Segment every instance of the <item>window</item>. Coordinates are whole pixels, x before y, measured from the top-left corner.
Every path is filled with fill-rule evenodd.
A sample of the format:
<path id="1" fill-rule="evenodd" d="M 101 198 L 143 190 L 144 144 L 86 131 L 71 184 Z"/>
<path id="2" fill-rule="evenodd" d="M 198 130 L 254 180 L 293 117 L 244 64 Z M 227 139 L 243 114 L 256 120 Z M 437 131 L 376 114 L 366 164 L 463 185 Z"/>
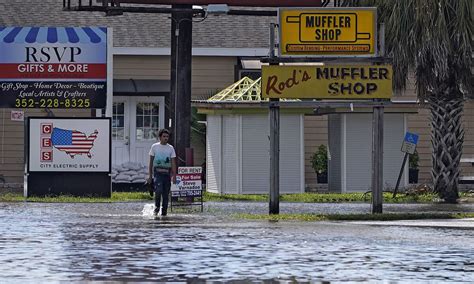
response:
<path id="1" fill-rule="evenodd" d="M 125 138 L 124 118 L 125 119 L 124 113 L 125 103 L 123 102 L 114 102 L 113 105 L 112 129 L 112 139 L 115 140 L 124 140 Z"/>
<path id="2" fill-rule="evenodd" d="M 136 110 L 136 140 L 138 141 L 155 140 L 159 129 L 159 103 L 137 103 Z"/>
<path id="3" fill-rule="evenodd" d="M 261 64 L 260 59 L 254 58 L 241 58 L 240 61 L 238 73 L 238 78 L 236 79 L 241 79 L 244 77 L 248 77 L 253 80 L 256 80 L 261 77 L 261 69 L 262 65 L 268 65 L 266 64 Z"/>

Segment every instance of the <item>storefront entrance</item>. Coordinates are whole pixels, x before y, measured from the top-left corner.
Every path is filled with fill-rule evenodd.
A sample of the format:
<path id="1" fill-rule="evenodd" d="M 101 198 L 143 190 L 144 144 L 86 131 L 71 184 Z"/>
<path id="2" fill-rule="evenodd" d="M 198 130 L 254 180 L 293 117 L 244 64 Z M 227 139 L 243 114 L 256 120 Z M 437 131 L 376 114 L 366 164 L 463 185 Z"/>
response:
<path id="1" fill-rule="evenodd" d="M 164 128 L 164 116 L 165 112 L 164 103 L 164 97 L 158 96 L 153 97 L 145 96 L 114 96 L 113 106 L 112 129 L 112 165 L 120 165 L 127 162 L 136 162 L 148 165 L 148 153 L 151 145 L 157 141 L 157 133 L 159 129 Z"/>

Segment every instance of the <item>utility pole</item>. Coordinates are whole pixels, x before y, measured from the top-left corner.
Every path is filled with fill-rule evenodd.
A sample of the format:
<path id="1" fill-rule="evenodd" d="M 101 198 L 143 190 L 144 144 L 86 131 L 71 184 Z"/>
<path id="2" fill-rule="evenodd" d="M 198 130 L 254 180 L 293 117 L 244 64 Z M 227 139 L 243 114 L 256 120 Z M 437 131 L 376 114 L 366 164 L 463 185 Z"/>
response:
<path id="1" fill-rule="evenodd" d="M 383 148 L 384 118 L 384 108 L 382 104 L 373 108 L 373 131 L 372 150 L 373 148 L 372 157 L 372 213 L 383 213 Z M 379 56 L 384 57 L 384 24 L 381 24 L 379 31 L 379 39 L 380 43 Z"/>
<path id="2" fill-rule="evenodd" d="M 190 147 L 191 111 L 191 76 L 192 54 L 192 18 L 193 16 L 192 5 L 172 5 L 171 22 L 171 73 L 170 106 L 171 113 L 170 118 L 172 123 L 170 129 L 172 133 L 173 141 L 176 150 L 177 158 L 177 164 L 182 165 L 185 163 L 186 149 Z"/>
<path id="3" fill-rule="evenodd" d="M 270 187 L 269 214 L 279 214 L 279 160 L 280 148 L 279 144 L 280 140 L 280 112 L 279 99 L 270 99 L 269 106 L 269 113 L 270 135 Z M 270 59 L 274 58 L 275 36 L 275 24 L 271 23 L 270 26 Z M 270 64 L 276 64 L 271 62 Z"/>

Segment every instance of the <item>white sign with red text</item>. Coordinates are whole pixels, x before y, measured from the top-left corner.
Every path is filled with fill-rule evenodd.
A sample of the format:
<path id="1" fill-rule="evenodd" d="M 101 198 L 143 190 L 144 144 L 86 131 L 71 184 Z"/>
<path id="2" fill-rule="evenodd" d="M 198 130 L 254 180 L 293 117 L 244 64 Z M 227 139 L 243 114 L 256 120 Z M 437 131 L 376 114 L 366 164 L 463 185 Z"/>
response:
<path id="1" fill-rule="evenodd" d="M 28 129 L 29 150 L 28 153 L 28 171 L 33 172 L 110 172 L 111 157 L 110 154 L 111 137 L 110 130 L 110 119 L 98 118 L 29 118 Z"/>
<path id="2" fill-rule="evenodd" d="M 178 167 L 178 173 L 176 177 L 176 185 L 178 190 L 172 191 L 172 197 L 185 197 L 202 196 L 202 181 L 201 177 L 202 171 L 202 167 Z"/>

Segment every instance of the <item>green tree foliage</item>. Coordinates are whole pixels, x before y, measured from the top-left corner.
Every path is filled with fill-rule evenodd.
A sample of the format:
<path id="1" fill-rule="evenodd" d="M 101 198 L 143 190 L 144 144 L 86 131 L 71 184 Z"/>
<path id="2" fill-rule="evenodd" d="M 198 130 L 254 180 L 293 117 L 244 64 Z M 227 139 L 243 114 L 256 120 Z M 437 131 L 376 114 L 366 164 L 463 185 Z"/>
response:
<path id="1" fill-rule="evenodd" d="M 459 197 L 458 180 L 460 173 L 460 161 L 464 139 L 464 129 L 462 125 L 462 117 L 465 98 L 473 98 L 474 80 L 472 72 L 474 5 L 474 0 L 369 0 L 357 2 L 358 5 L 378 7 L 378 23 L 385 23 L 385 54 L 392 59 L 394 88 L 400 91 L 406 87 L 409 71 L 413 71 L 416 84 L 417 95 L 421 103 L 429 109 L 431 114 L 432 176 L 434 189 L 445 202 L 455 203 Z"/>

